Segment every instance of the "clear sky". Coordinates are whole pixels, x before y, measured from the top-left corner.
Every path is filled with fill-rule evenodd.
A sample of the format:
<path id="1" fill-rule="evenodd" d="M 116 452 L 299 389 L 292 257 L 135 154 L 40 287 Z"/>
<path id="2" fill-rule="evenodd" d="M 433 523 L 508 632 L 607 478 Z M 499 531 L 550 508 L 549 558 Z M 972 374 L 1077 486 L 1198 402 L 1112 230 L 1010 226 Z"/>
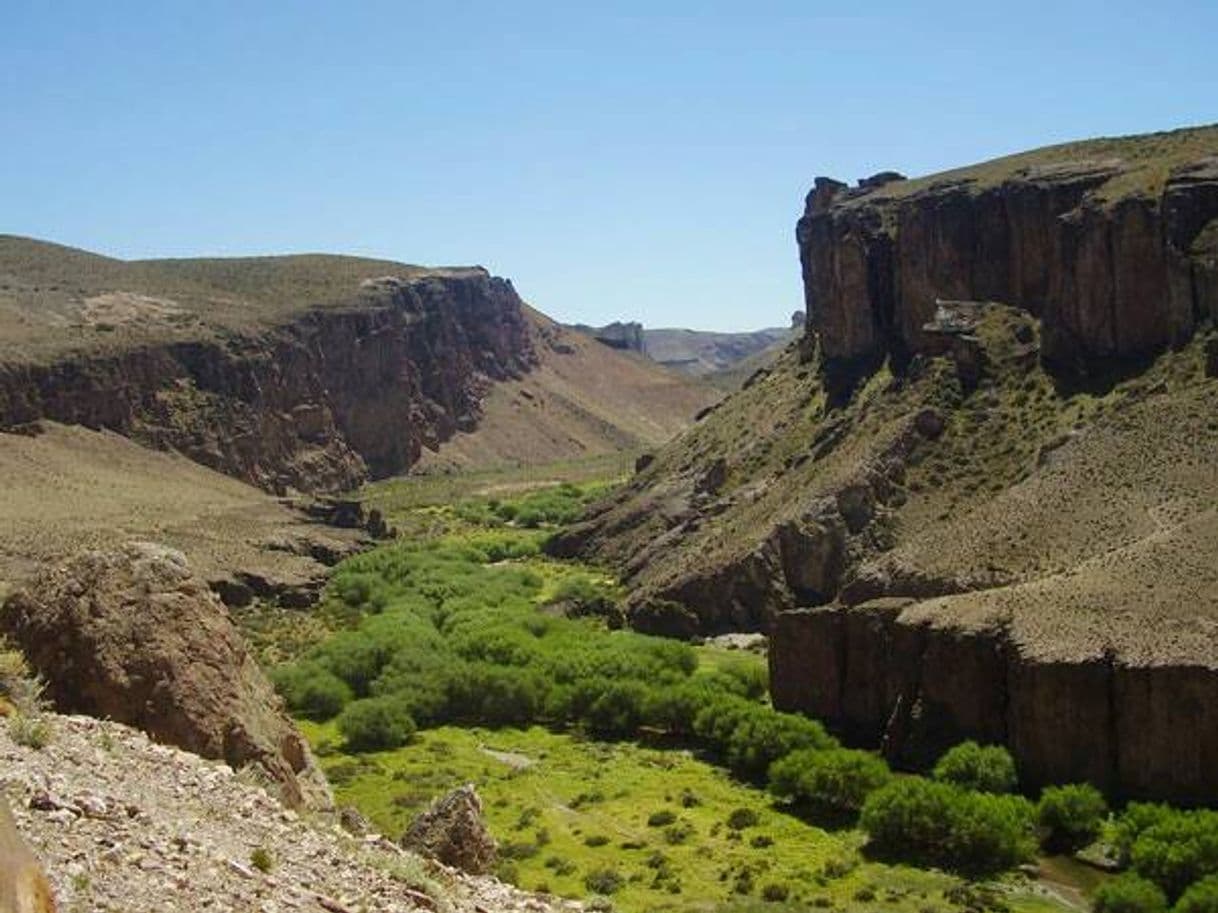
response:
<path id="1" fill-rule="evenodd" d="M 523 296 L 558 319 L 592 322 L 637 318 L 652 326 L 740 329 L 783 323 L 802 302 L 793 227 L 815 175 L 853 179 L 888 167 L 916 175 L 1053 142 L 1218 121 L 1218 1 L 1135 2 L 797 2 L 374 2 L 3 0 L 0 27 L 0 229 L 128 257 L 327 251 L 364 254 L 427 264 L 481 264 L 513 279 Z"/>

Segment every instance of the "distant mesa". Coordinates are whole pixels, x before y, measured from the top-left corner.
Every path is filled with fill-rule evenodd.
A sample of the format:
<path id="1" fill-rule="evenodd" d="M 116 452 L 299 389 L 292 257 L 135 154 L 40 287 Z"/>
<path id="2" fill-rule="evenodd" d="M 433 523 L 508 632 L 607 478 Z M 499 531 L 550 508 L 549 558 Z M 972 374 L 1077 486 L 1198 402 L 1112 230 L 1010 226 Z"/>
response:
<path id="1" fill-rule="evenodd" d="M 571 328 L 590 336 L 609 348 L 637 353 L 669 369 L 691 377 L 703 379 L 723 389 L 736 389 L 751 372 L 763 366 L 804 329 L 804 312 L 798 310 L 792 314 L 790 326 L 734 333 L 675 328 L 648 329 L 638 322 L 615 322 L 603 327 L 575 325 Z"/>

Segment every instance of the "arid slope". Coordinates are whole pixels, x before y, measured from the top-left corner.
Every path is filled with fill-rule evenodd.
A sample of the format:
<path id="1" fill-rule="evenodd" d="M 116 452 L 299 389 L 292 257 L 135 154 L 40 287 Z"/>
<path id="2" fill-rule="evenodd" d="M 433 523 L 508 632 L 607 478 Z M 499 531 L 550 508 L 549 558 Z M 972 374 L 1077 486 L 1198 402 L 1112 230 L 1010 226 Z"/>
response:
<path id="1" fill-rule="evenodd" d="M 425 453 L 417 466 L 418 472 L 455 468 L 481 468 L 505 464 L 535 465 L 626 450 L 650 449 L 661 445 L 692 424 L 695 415 L 721 398 L 718 391 L 667 370 L 634 353 L 612 349 L 575 330 L 565 328 L 532 309 L 526 310 L 538 365 L 522 377 L 495 384 L 483 402 L 483 414 L 476 427 L 439 444 L 437 451 Z"/>
<path id="2" fill-rule="evenodd" d="M 0 478 L 4 479 L 3 509 L 0 513 L 0 595 L 43 565 L 55 562 L 81 549 L 110 545 L 133 538 L 161 542 L 186 552 L 200 575 L 212 582 L 233 578 L 235 574 L 251 574 L 281 586 L 304 587 L 321 585 L 325 568 L 310 556 L 325 549 L 337 555 L 355 548 L 355 533 L 306 523 L 301 515 L 263 492 L 197 464 L 180 455 L 147 449 L 116 433 L 47 423 L 40 435 L 0 433 Z"/>

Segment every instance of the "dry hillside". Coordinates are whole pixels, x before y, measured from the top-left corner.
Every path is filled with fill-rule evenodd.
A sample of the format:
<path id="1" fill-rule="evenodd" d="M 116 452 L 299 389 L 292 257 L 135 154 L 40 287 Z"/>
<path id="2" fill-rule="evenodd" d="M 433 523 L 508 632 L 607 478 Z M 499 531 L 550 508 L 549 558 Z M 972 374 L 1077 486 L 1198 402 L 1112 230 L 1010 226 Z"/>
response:
<path id="1" fill-rule="evenodd" d="M 618 451 L 655 448 L 690 426 L 696 414 L 720 399 L 716 391 L 672 372 L 633 352 L 614 350 L 577 331 L 565 328 L 532 309 L 528 309 L 533 348 L 538 356 L 538 365 L 526 375 L 495 385 L 483 402 L 484 413 L 476 428 L 441 443 L 436 451 L 424 454 L 417 467 L 420 471 L 487 467 L 504 464 L 533 465 Z"/>
<path id="2" fill-rule="evenodd" d="M 318 587 L 326 569 L 310 556 L 327 550 L 340 555 L 357 546 L 356 533 L 306 523 L 302 515 L 262 492 L 173 453 L 153 451 L 115 433 L 48 423 L 40 434 L 0 434 L 0 475 L 4 480 L 4 509 L 0 513 L 0 595 L 43 565 L 53 563 L 77 551 L 137 538 L 162 542 L 186 552 L 202 577 L 215 582 L 246 573 L 285 587 Z"/>

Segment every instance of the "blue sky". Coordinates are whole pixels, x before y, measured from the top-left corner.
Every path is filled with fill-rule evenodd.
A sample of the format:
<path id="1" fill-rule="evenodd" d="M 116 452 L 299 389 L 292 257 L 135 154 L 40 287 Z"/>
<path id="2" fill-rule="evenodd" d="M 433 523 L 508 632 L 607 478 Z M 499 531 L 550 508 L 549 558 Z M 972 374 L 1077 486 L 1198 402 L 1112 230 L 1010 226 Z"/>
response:
<path id="1" fill-rule="evenodd" d="M 223 2 L 3 2 L 0 24 L 0 231 L 42 237 L 123 257 L 210 255 L 322 251 L 367 254 L 426 264 L 480 263 L 512 279 L 527 300 L 559 319 L 736 329 L 782 324 L 802 302 L 793 229 L 812 179 L 822 173 L 850 180 L 888 167 L 917 175 L 1055 141 L 1218 122 L 1218 2 L 1031 2 L 701 3 Z"/>

